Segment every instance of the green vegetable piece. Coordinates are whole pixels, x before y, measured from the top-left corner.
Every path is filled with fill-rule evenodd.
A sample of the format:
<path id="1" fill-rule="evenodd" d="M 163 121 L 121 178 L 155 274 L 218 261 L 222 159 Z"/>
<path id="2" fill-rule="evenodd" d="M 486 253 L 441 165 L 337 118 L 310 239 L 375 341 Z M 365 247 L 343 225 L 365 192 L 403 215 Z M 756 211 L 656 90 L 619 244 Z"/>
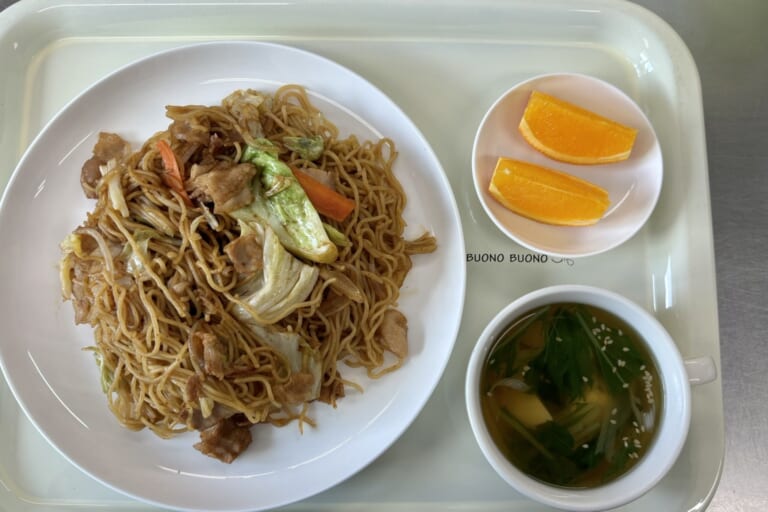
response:
<path id="1" fill-rule="evenodd" d="M 256 218 L 265 221 L 277 235 L 282 245 L 298 256 L 320 263 L 331 263 L 338 257 L 338 248 L 329 238 L 325 228 L 317 212 L 288 166 L 276 157 L 264 151 L 248 146 L 240 160 L 253 163 L 260 172 L 259 176 L 252 181 L 254 200 L 251 204 L 232 212 L 232 216 L 245 222 L 252 221 Z"/>
<path id="2" fill-rule="evenodd" d="M 543 445 L 536 438 L 508 409 L 502 407 L 500 410 L 501 417 L 542 455 L 548 459 L 553 459 L 554 455 Z"/>
<path id="3" fill-rule="evenodd" d="M 100 380 L 102 391 L 106 394 L 109 390 L 112 385 L 114 379 L 114 375 L 112 371 L 106 365 L 102 355 L 98 352 L 94 352 L 94 357 L 98 366 L 100 370 Z"/>
<path id="4" fill-rule="evenodd" d="M 556 422 L 568 430 L 573 437 L 575 444 L 580 445 L 591 441 L 601 433 L 601 427 L 609 421 L 609 413 L 602 404 L 591 402 L 574 402 L 566 409 L 559 414 L 555 419 Z"/>
<path id="5" fill-rule="evenodd" d="M 279 152 L 280 148 L 270 140 L 265 138 L 256 138 L 249 146 L 252 150 L 256 150 L 263 151 L 272 155 L 277 159 Z"/>
<path id="6" fill-rule="evenodd" d="M 523 320 L 510 327 L 508 330 L 501 334 L 490 355 L 490 365 L 497 371 L 503 375 L 510 376 L 515 375 L 519 370 L 519 366 L 516 362 L 517 358 L 517 340 L 522 336 L 541 318 L 548 313 L 550 306 L 545 306 L 531 313 Z"/>
<path id="7" fill-rule="evenodd" d="M 313 161 L 321 157 L 324 150 L 324 141 L 322 137 L 318 135 L 310 137 L 301 137 L 287 136 L 283 137 L 283 142 L 286 147 L 291 150 L 297 152 L 302 159 Z"/>
<path id="8" fill-rule="evenodd" d="M 526 382 L 541 374 L 545 374 L 553 389 L 553 400 L 558 401 L 563 400 L 568 401 L 583 397 L 586 391 L 591 385 L 588 378 L 595 374 L 595 365 L 590 348 L 590 342 L 575 315 L 566 308 L 560 308 L 553 315 L 552 320 L 546 335 L 546 341 L 543 351 L 529 364 L 534 371 L 530 375 L 526 375 Z"/>
<path id="9" fill-rule="evenodd" d="M 349 239 L 345 234 L 337 229 L 333 226 L 327 223 L 322 223 L 330 240 L 339 247 L 348 247 L 351 243 Z"/>
<path id="10" fill-rule="evenodd" d="M 553 455 L 570 456 L 575 447 L 575 442 L 573 437 L 568 429 L 553 421 L 549 421 L 537 427 L 534 434 L 537 440 Z"/>

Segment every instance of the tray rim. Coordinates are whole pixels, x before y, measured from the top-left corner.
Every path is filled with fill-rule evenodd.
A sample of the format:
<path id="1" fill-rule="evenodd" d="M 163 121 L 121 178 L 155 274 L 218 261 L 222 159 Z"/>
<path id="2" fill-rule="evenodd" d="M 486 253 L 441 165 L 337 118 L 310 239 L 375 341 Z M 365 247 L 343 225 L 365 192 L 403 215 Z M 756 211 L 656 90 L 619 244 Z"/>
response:
<path id="1" fill-rule="evenodd" d="M 629 17 L 655 31 L 664 42 L 669 55 L 675 62 L 676 72 L 687 77 L 688 91 L 694 107 L 686 110 L 695 123 L 691 126 L 697 133 L 692 139 L 699 143 L 690 148 L 689 154 L 698 153 L 699 165 L 704 176 L 701 185 L 706 192 L 706 199 L 699 206 L 703 207 L 698 214 L 706 216 L 706 224 L 709 229 L 698 252 L 704 251 L 712 278 L 711 289 L 715 294 L 714 303 L 717 310 L 716 280 L 714 260 L 714 240 L 712 234 L 712 217 L 708 166 L 700 76 L 693 57 L 682 39 L 664 20 L 645 8 L 624 0 L 581 0 L 580 5 L 613 12 Z M 111 8 L 119 5 L 125 7 L 155 7 L 139 0 L 131 0 L 127 2 L 87 0 L 74 4 L 69 4 L 62 0 L 21 0 L 0 12 L 0 41 L 18 23 L 28 17 L 53 9 Z M 566 0 L 550 0 L 546 4 L 529 0 L 484 0 L 473 4 L 477 7 L 502 6 L 506 8 L 525 7 L 545 5 L 551 9 L 574 5 Z M 708 494 L 699 505 L 707 505 L 715 493 L 722 473 L 725 442 L 723 442 L 723 451 L 720 455 L 720 464 Z M 715 360 L 717 367 L 721 367 L 719 326 L 717 316 L 713 320 L 718 329 L 715 343 L 711 348 L 715 351 L 709 355 Z M 369 5 L 394 4 L 401 7 L 410 4 L 427 4 L 429 0 L 396 0 L 390 3 L 376 0 Z M 240 6 L 269 3 L 265 0 L 250 1 L 226 1 L 227 5 Z M 53 33 L 41 50 L 68 38 Z M 203 7 L 210 4 L 202 0 L 189 0 L 175 5 L 180 7 L 185 5 Z M 460 0 L 445 0 L 443 4 L 454 7 L 466 4 Z M 339 6 L 358 4 L 348 0 L 332 0 L 332 4 Z M 175 35 L 170 37 L 190 43 L 195 41 L 188 35 Z M 0 187 L 5 188 L 5 184 L 10 175 L 4 176 L 4 169 L 0 169 Z M 298 0 L 295 4 L 313 4 L 312 0 Z M 722 384 L 719 378 L 718 386 L 722 395 Z M 13 157 L 16 162 L 20 159 L 21 153 Z M 143 40 L 142 35 L 136 35 L 135 40 Z"/>

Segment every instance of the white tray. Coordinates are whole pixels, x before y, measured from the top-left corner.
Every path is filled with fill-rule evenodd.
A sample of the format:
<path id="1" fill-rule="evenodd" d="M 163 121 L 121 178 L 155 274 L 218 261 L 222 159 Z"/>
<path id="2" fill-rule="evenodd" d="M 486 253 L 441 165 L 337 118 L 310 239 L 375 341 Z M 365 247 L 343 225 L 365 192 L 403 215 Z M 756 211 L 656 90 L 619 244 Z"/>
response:
<path id="1" fill-rule="evenodd" d="M 223 4 L 196 1 L 149 4 L 136 0 L 109 3 L 24 0 L 0 14 L 0 188 L 4 186 L 24 149 L 54 113 L 83 89 L 112 70 L 156 51 L 203 40 L 240 39 L 273 41 L 300 47 L 330 58 L 363 75 L 397 102 L 428 138 L 448 174 L 462 214 L 467 247 L 467 300 L 459 337 L 446 373 L 426 408 L 403 437 L 376 462 L 343 484 L 288 509 L 302 510 L 442 510 L 543 510 L 509 489 L 485 462 L 471 435 L 463 397 L 464 368 L 476 338 L 488 320 L 507 302 L 534 288 L 557 283 L 593 284 L 618 291 L 653 311 L 677 341 L 684 356 L 711 356 L 720 367 L 713 247 L 701 91 L 695 63 L 677 35 L 659 19 L 629 2 L 601 0 L 521 1 L 354 1 L 230 2 Z M 648 225 L 624 246 L 599 256 L 570 261 L 537 256 L 509 241 L 486 217 L 472 189 L 470 157 L 473 135 L 488 105 L 511 85 L 537 74 L 563 71 L 589 74 L 611 82 L 633 97 L 649 117 L 661 141 L 665 164 L 665 179 L 660 201 Z M 44 440 L 18 408 L 4 381 L 0 378 L 0 511 L 116 510 L 133 511 L 150 509 L 92 481 L 71 465 Z M 693 418 L 688 443 L 673 471 L 652 491 L 625 510 L 695 511 L 705 508 L 717 487 L 723 458 L 724 434 L 720 380 L 693 389 Z M 475 262 L 484 254 L 504 261 Z M 12 297 L 1 295 L 3 307 Z"/>

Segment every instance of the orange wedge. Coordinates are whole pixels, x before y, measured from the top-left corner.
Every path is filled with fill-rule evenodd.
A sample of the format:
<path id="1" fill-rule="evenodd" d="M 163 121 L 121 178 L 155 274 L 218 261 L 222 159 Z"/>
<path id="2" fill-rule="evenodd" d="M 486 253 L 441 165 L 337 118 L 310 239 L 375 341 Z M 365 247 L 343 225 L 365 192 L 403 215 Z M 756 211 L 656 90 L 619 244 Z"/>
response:
<path id="1" fill-rule="evenodd" d="M 519 125 L 519 129 L 524 139 L 533 147 L 553 159 L 574 164 L 598 164 L 622 161 L 629 157 L 637 135 L 637 130 L 619 123 L 590 111 L 539 91 L 533 91 L 531 95 Z"/>
<path id="2" fill-rule="evenodd" d="M 494 198 L 511 211 L 537 221 L 550 224 L 572 226 L 582 226 L 594 224 L 603 216 L 610 203 L 607 191 L 596 185 L 571 175 L 529 163 L 502 157 L 498 161 L 489 186 L 489 192 Z"/>

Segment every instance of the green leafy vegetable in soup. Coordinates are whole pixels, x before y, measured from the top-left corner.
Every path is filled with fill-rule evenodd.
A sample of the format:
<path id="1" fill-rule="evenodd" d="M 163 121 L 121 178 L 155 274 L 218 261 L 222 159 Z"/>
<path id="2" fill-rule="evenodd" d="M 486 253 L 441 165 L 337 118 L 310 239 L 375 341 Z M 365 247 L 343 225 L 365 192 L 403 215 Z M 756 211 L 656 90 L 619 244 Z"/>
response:
<path id="1" fill-rule="evenodd" d="M 644 343 L 632 329 L 614 315 L 595 307 L 578 304 L 553 304 L 531 311 L 512 322 L 495 343 L 485 364 L 481 382 L 481 402 L 485 419 L 494 441 L 507 458 L 523 471 L 540 480 L 565 487 L 588 488 L 606 483 L 625 473 L 635 465 L 652 441 L 662 405 L 658 373 Z"/>

